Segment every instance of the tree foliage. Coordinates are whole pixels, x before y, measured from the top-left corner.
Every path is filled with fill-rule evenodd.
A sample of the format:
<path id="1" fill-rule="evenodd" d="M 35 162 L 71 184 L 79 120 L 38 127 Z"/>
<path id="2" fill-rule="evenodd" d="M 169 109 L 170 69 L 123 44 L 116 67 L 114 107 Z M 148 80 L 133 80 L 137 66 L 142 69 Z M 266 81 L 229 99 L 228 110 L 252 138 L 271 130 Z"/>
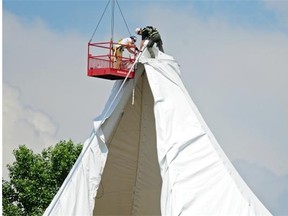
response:
<path id="1" fill-rule="evenodd" d="M 2 180 L 2 195 L 3 215 L 11 216 L 20 215 L 42 215 L 62 184 L 79 155 L 82 149 L 83 145 L 79 144 L 75 144 L 70 140 L 68 141 L 61 141 L 54 146 L 43 150 L 41 154 L 36 154 L 24 145 L 21 146 L 13 151 L 13 154 L 17 160 L 11 165 L 7 165 L 9 172 L 9 181 Z"/>

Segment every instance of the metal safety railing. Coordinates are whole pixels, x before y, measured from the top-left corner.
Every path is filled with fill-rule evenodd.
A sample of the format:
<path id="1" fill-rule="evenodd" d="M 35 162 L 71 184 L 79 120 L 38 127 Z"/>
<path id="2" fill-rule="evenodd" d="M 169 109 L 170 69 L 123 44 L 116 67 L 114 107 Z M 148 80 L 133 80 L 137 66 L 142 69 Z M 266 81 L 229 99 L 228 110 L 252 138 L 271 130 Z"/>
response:
<path id="1" fill-rule="evenodd" d="M 135 61 L 136 57 L 136 47 L 134 46 L 121 45 L 117 43 L 111 41 L 109 42 L 103 42 L 93 43 L 89 42 L 88 45 L 88 60 L 87 69 L 88 71 L 93 69 L 108 68 L 126 71 L 129 71 Z M 121 52 L 121 55 L 117 55 L 116 50 L 118 46 L 122 46 L 123 52 Z M 131 53 L 127 51 L 125 51 L 125 49 L 129 49 L 134 53 Z"/>

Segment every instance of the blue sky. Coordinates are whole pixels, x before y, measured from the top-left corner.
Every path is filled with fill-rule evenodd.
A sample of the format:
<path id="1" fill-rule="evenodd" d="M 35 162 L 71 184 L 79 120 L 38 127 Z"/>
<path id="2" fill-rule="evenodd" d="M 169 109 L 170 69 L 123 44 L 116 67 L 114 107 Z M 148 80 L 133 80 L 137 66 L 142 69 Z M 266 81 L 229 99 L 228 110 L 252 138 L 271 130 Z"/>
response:
<path id="1" fill-rule="evenodd" d="M 266 7 L 263 3 L 263 1 L 255 0 L 245 0 L 205 1 L 196 0 L 178 1 L 173 0 L 159 1 L 131 1 L 127 0 L 123 1 L 119 0 L 119 5 L 132 28 L 138 22 L 134 22 L 136 13 L 141 13 L 145 14 L 145 7 L 149 7 L 152 5 L 165 5 L 166 7 L 178 10 L 182 8 L 188 9 L 193 8 L 192 12 L 202 19 L 210 19 L 214 17 L 220 17 L 233 24 L 247 26 L 253 28 L 260 28 L 264 30 L 271 30 L 288 31 L 282 25 L 279 19 L 279 15 L 276 11 Z M 17 15 L 29 20 L 30 19 L 40 18 L 48 21 L 47 23 L 50 28 L 61 31 L 82 30 L 84 34 L 92 30 L 98 21 L 108 1 L 101 0 L 81 1 L 36 1 L 31 1 L 3 0 L 3 8 L 16 14 Z M 110 6 L 106 12 L 108 20 L 111 13 Z M 115 13 L 119 13 L 118 8 L 115 6 Z M 104 18 L 103 23 L 106 23 Z"/>
<path id="2" fill-rule="evenodd" d="M 288 215 L 288 161 L 287 157 L 288 147 L 287 131 L 288 127 L 287 69 L 288 65 L 288 1 L 250 0 L 200 1 L 142 1 L 118 0 L 132 34 L 135 28 L 150 24 L 157 26 L 161 33 L 166 53 L 175 57 L 181 67 L 183 81 L 192 99 L 195 103 L 224 151 L 253 191 L 270 211 L 275 215 Z M 13 161 L 12 150 L 23 143 L 38 152 L 62 139 L 70 138 L 76 142 L 84 142 L 92 130 L 92 121 L 102 110 L 113 85 L 113 81 L 87 78 L 86 73 L 86 63 L 87 45 L 108 1 L 51 1 L 18 1 L 4 0 L 2 12 L 3 20 L 3 149 L 7 154 L 3 155 L 3 171 L 6 176 L 5 164 Z M 93 39 L 98 40 L 110 40 L 111 9 L 109 7 Z M 118 9 L 115 6 L 115 40 L 128 34 Z"/>

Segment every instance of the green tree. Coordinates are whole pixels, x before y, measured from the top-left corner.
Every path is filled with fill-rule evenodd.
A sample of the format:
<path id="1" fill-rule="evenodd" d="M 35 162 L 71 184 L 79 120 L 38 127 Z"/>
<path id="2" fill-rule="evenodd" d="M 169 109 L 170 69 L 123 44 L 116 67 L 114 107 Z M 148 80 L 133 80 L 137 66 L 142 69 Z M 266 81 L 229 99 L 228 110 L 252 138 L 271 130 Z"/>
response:
<path id="1" fill-rule="evenodd" d="M 83 144 L 75 144 L 70 140 L 68 141 L 61 141 L 54 146 L 43 150 L 41 154 L 36 154 L 24 145 L 21 146 L 13 151 L 16 161 L 11 165 L 7 165 L 9 172 L 9 181 L 2 180 L 2 197 L 3 215 L 5 216 L 30 215 L 28 216 L 37 215 L 42 215 L 62 184 L 79 155 L 83 147 Z"/>

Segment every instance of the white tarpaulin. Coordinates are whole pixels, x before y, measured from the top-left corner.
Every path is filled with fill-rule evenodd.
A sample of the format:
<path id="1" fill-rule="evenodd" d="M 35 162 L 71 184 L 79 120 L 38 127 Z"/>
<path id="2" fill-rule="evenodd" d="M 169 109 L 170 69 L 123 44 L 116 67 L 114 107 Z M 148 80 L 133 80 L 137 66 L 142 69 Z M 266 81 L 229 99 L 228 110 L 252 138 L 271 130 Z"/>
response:
<path id="1" fill-rule="evenodd" d="M 43 215 L 161 215 L 165 216 L 184 215 L 271 215 L 246 185 L 223 152 L 221 148 L 205 123 L 182 83 L 178 64 L 172 57 L 158 52 L 158 58 L 154 59 L 146 58 L 145 51 L 138 65 L 135 79 L 128 81 L 122 85 L 122 81 L 116 81 L 114 87 L 102 114 L 94 122 L 94 129 L 90 137 L 85 143 L 81 154 L 62 186 Z M 135 92 L 132 98 L 133 88 Z"/>

